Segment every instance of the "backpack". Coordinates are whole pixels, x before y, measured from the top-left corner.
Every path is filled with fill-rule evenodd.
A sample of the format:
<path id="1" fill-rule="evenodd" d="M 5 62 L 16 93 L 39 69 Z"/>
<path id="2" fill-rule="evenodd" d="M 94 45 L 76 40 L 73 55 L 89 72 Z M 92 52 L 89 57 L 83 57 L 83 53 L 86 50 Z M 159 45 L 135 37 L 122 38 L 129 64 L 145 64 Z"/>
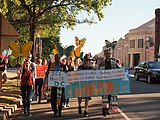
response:
<path id="1" fill-rule="evenodd" d="M 33 72 L 35 69 L 35 67 L 32 61 L 30 64 L 30 68 Z"/>

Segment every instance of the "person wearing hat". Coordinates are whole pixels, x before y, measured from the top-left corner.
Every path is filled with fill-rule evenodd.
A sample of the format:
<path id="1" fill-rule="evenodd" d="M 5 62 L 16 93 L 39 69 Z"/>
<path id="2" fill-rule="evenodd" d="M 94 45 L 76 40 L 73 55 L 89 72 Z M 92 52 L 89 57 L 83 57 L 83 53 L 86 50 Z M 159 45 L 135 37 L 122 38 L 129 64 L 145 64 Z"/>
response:
<path id="1" fill-rule="evenodd" d="M 78 98 L 78 113 L 81 114 L 82 114 L 82 108 L 81 110 L 82 106 L 81 108 L 82 99 L 85 99 L 85 105 L 84 116 L 87 117 L 88 117 L 88 108 L 89 100 L 91 100 L 91 97 L 86 97 L 84 98 Z M 89 64 L 90 60 L 89 62 L 88 56 L 83 56 L 85 57 L 81 60 L 83 61 L 82 66 L 81 64 L 78 68 L 78 70 L 92 70 L 93 69 Z"/>
<path id="2" fill-rule="evenodd" d="M 104 70 L 111 69 L 115 69 L 116 67 L 116 63 L 111 57 L 111 53 L 110 48 L 109 48 L 105 46 L 103 47 L 103 51 L 105 59 L 102 60 L 99 64 L 99 69 Z M 110 115 L 109 110 L 111 103 L 111 95 L 105 95 L 103 96 L 102 97 L 102 102 L 103 100 L 102 105 L 102 115 L 105 116 Z"/>
<path id="3" fill-rule="evenodd" d="M 62 111 L 62 106 L 64 102 L 65 98 L 64 93 L 64 87 L 60 87 L 52 86 L 51 88 L 51 92 L 50 99 L 52 111 L 54 112 L 53 117 L 59 116 L 60 117 L 61 117 Z M 54 57 L 54 61 L 52 62 L 50 59 L 48 66 L 47 72 L 46 73 L 48 77 L 49 71 L 61 71 L 66 72 L 66 66 L 61 63 L 60 60 L 61 56 L 58 54 L 57 53 Z"/>

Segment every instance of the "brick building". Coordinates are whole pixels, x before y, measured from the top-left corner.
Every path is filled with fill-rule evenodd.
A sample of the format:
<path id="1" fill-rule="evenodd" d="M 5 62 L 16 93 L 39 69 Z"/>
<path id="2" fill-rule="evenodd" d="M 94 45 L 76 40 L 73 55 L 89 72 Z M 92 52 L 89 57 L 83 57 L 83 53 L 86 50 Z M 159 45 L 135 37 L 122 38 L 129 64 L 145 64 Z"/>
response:
<path id="1" fill-rule="evenodd" d="M 19 34 L 17 32 L 11 25 L 4 16 L 0 13 L 0 53 L 2 53 L 2 51 L 6 49 L 8 47 L 9 43 L 9 42 L 13 40 L 14 42 L 19 36 Z"/>

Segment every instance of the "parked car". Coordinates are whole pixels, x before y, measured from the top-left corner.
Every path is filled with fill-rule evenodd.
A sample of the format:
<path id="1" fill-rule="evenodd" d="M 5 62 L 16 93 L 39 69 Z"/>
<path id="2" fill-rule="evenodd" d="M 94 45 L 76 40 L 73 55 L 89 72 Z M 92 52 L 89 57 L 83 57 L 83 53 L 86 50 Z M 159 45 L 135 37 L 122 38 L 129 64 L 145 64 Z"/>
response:
<path id="1" fill-rule="evenodd" d="M 156 61 L 144 61 L 139 64 L 139 65 L 134 68 L 135 73 L 134 74 L 135 78 L 137 81 L 143 79 L 144 79 L 149 83 L 151 83 L 154 79 L 155 81 L 158 80 L 160 81 L 160 62 Z"/>

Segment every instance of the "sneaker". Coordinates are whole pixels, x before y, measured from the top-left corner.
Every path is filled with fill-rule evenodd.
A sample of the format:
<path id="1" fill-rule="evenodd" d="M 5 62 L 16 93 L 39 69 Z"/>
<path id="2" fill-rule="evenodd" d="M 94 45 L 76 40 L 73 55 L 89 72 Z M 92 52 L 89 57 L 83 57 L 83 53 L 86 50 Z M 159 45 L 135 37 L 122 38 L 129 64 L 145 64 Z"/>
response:
<path id="1" fill-rule="evenodd" d="M 103 116 L 107 116 L 107 114 L 105 108 L 102 108 L 102 114 Z"/>
<path id="2" fill-rule="evenodd" d="M 55 113 L 54 112 L 53 117 L 57 117 L 57 113 Z"/>
<path id="3" fill-rule="evenodd" d="M 61 112 L 59 111 L 58 117 L 61 117 Z"/>
<path id="4" fill-rule="evenodd" d="M 66 108 L 66 107 L 65 103 L 63 106 L 62 104 L 62 108 Z"/>
<path id="5" fill-rule="evenodd" d="M 79 106 L 78 109 L 78 113 L 81 114 L 82 114 L 81 106 Z"/>
<path id="6" fill-rule="evenodd" d="M 107 116 L 107 115 L 104 111 L 102 114 L 103 116 Z"/>
<path id="7" fill-rule="evenodd" d="M 70 104 L 67 104 L 66 107 L 70 107 Z"/>
<path id="8" fill-rule="evenodd" d="M 32 115 L 29 111 L 27 115 L 28 116 L 32 116 Z"/>
<path id="9" fill-rule="evenodd" d="M 107 110 L 106 109 L 106 114 L 109 115 L 110 115 L 109 111 Z"/>
<path id="10" fill-rule="evenodd" d="M 24 110 L 23 115 L 23 116 L 27 116 L 27 114 Z"/>
<path id="11" fill-rule="evenodd" d="M 88 117 L 88 115 L 87 111 L 84 111 L 84 116 L 87 117 Z"/>

